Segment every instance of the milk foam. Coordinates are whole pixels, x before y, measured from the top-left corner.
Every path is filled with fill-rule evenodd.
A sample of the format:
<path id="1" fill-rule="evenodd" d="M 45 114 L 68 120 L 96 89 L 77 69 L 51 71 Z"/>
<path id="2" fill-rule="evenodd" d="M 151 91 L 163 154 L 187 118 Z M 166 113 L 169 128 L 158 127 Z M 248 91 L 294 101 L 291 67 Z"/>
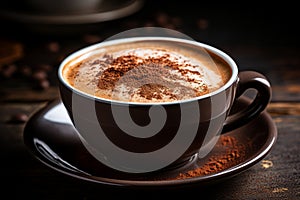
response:
<path id="1" fill-rule="evenodd" d="M 81 63 L 78 67 L 76 73 L 72 81 L 74 87 L 86 93 L 104 98 L 112 99 L 122 101 L 145 102 L 160 102 L 173 101 L 192 98 L 201 95 L 208 93 L 215 90 L 224 85 L 222 75 L 215 63 L 208 55 L 205 59 L 198 59 L 194 57 L 190 57 L 173 51 L 157 48 L 140 47 L 142 48 L 129 49 L 125 49 L 108 54 L 100 54 L 91 59 Z M 136 67 L 126 73 L 116 81 L 113 88 L 101 89 L 98 84 L 105 71 L 116 66 L 110 61 L 128 55 L 136 57 Z M 132 75 L 139 66 L 153 72 L 150 79 L 146 79 L 134 80 L 139 87 L 133 87 L 131 83 L 125 81 L 124 77 Z M 153 93 L 151 98 L 148 98 L 142 95 L 141 87 L 146 84 L 156 84 L 160 86 L 148 91 Z M 166 58 L 160 65 L 156 64 L 150 68 L 144 64 L 146 60 L 157 59 Z M 170 63 L 175 63 L 177 68 L 167 68 L 167 71 L 159 72 L 161 67 L 168 65 Z"/>

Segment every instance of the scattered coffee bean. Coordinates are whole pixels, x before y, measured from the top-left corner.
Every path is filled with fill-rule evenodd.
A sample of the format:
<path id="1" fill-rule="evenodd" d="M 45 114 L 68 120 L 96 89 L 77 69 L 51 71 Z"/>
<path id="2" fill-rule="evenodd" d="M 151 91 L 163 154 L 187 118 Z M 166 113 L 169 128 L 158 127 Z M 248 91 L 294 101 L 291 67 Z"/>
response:
<path id="1" fill-rule="evenodd" d="M 202 30 L 204 30 L 208 28 L 208 21 L 205 19 L 198 19 L 197 23 L 197 27 Z"/>
<path id="2" fill-rule="evenodd" d="M 36 88 L 44 90 L 49 88 L 50 86 L 50 82 L 46 79 L 42 79 L 44 80 L 40 80 L 38 83 L 38 87 Z"/>
<path id="3" fill-rule="evenodd" d="M 9 65 L 3 68 L 1 72 L 1 75 L 6 78 L 11 78 L 16 71 L 17 71 L 17 67 L 13 64 L 12 64 L 10 65 Z"/>
<path id="4" fill-rule="evenodd" d="M 24 113 L 17 113 L 15 114 L 14 114 L 10 117 L 9 122 L 10 123 L 23 123 L 27 121 L 28 119 L 28 115 L 27 115 Z"/>
<path id="5" fill-rule="evenodd" d="M 60 50 L 60 46 L 58 42 L 52 42 L 47 45 L 49 51 L 55 53 L 59 51 Z"/>
<path id="6" fill-rule="evenodd" d="M 46 72 L 42 70 L 37 70 L 39 71 L 35 71 L 32 75 L 32 78 L 36 80 L 43 80 L 47 78 L 47 73 Z"/>

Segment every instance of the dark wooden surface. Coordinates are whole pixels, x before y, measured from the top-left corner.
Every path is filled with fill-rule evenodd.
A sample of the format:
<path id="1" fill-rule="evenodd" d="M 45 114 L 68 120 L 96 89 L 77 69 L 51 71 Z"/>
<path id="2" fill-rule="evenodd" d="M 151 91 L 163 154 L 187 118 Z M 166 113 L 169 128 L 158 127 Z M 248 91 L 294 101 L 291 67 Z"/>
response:
<path id="1" fill-rule="evenodd" d="M 169 195 L 173 194 L 201 198 L 208 195 L 215 199 L 300 199 L 300 61 L 299 18 L 297 6 L 284 2 L 270 6 L 246 3 L 242 5 L 236 5 L 206 3 L 201 6 L 197 5 L 192 1 L 147 1 L 141 10 L 127 17 L 116 20 L 95 24 L 59 27 L 51 26 L 45 27 L 32 24 L 20 24 L 1 19 L 2 25 L 0 39 L 0 135 L 0 161 L 1 199 L 6 195 L 11 199 L 27 198 L 32 199 L 103 199 L 103 194 L 112 197 L 124 197 L 137 198 L 150 197 L 154 199 L 160 199 L 161 191 L 128 191 L 121 189 L 116 190 L 73 178 L 53 170 L 41 163 L 31 155 L 23 142 L 23 130 L 26 120 L 49 101 L 59 97 L 57 82 L 56 71 L 59 64 L 66 55 L 78 49 L 103 40 L 122 31 L 145 26 L 153 26 L 164 27 L 177 30 L 188 35 L 196 40 L 212 45 L 223 50 L 233 57 L 241 70 L 255 70 L 267 75 L 272 85 L 273 93 L 272 100 L 267 109 L 276 124 L 278 131 L 278 140 L 270 153 L 260 162 L 241 174 L 221 183 L 210 186 L 166 192 Z M 271 167 L 265 168 L 262 163 L 266 161 L 274 163 Z"/>

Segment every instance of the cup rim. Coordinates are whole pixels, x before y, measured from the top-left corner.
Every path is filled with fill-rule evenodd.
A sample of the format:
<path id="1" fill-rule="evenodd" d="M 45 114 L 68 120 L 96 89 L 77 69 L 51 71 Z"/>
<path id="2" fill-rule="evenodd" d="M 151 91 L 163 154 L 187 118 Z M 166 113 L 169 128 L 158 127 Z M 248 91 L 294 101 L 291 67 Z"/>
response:
<path id="1" fill-rule="evenodd" d="M 59 82 L 69 89 L 77 94 L 93 100 L 98 101 L 104 102 L 112 104 L 149 105 L 168 105 L 186 103 L 197 101 L 203 99 L 209 98 L 224 91 L 232 85 L 236 80 L 238 76 L 238 67 L 233 58 L 223 51 L 217 48 L 207 44 L 198 41 L 186 39 L 169 37 L 158 36 L 145 36 L 141 37 L 134 37 L 117 39 L 109 40 L 87 46 L 80 49 L 70 54 L 62 60 L 58 68 L 58 76 Z M 224 60 L 228 65 L 231 69 L 231 76 L 229 80 L 222 86 L 216 90 L 207 94 L 187 99 L 173 101 L 159 102 L 139 102 L 123 101 L 104 98 L 89 94 L 79 90 L 71 85 L 64 79 L 63 74 L 63 70 L 66 65 L 72 62 L 74 58 L 76 63 L 87 58 L 87 55 L 83 56 L 88 52 L 100 49 L 106 46 L 114 45 L 118 44 L 135 42 L 144 41 L 154 41 L 161 41 L 174 42 L 188 44 L 192 45 L 206 49 L 215 54 Z M 81 57 L 80 61 L 77 59 Z"/>

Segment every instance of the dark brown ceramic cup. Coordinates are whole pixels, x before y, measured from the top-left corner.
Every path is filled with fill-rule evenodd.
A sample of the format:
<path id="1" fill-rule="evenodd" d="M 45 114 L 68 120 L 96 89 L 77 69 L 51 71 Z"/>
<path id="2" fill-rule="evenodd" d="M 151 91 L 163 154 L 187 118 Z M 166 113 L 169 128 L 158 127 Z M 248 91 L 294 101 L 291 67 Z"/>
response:
<path id="1" fill-rule="evenodd" d="M 63 102 L 83 144 L 94 157 L 104 164 L 114 169 L 128 173 L 147 173 L 179 166 L 196 157 L 200 159 L 209 153 L 213 148 L 218 138 L 222 134 L 235 129 L 247 123 L 258 116 L 267 106 L 271 97 L 271 85 L 264 75 L 254 71 L 247 71 L 239 72 L 236 63 L 226 53 L 208 45 L 194 41 L 175 38 L 161 37 L 135 37 L 137 38 L 118 39 L 93 45 L 75 52 L 66 58 L 61 64 L 58 71 L 61 98 Z M 139 42 L 150 42 L 158 43 L 171 43 L 180 49 L 190 48 L 197 52 L 205 52 L 209 56 L 217 56 L 227 64 L 231 74 L 229 80 L 217 90 L 204 95 L 189 99 L 159 103 L 155 102 L 126 102 L 97 97 L 78 90 L 67 81 L 63 74 L 64 70 L 73 65 L 79 63 L 83 60 L 103 51 L 109 46 Z M 245 109 L 229 115 L 231 109 L 236 100 L 249 89 L 257 90 L 257 94 L 251 104 Z"/>

